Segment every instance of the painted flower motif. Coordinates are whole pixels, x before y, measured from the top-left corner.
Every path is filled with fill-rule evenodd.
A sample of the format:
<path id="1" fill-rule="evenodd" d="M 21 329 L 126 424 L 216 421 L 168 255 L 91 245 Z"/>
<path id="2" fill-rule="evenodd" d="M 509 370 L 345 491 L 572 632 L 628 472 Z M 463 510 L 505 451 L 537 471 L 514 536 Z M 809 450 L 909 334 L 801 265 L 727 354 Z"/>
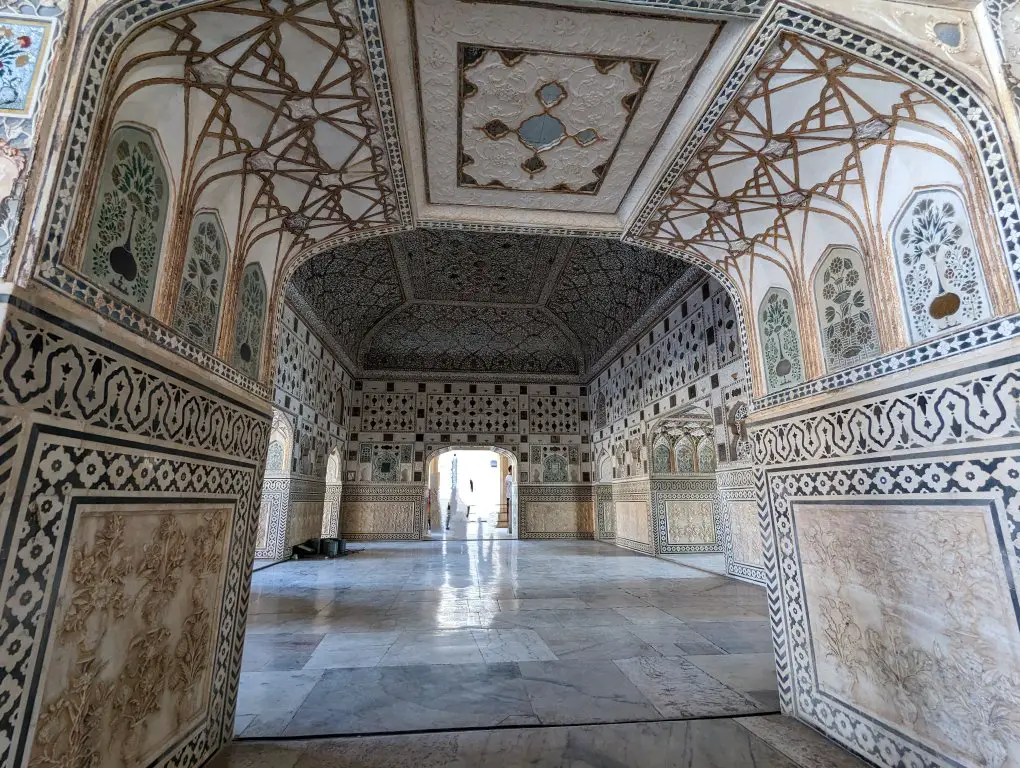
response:
<path id="1" fill-rule="evenodd" d="M 87 453 L 78 468 L 79 477 L 84 486 L 88 488 L 94 487 L 102 477 L 106 468 L 103 463 L 95 453 Z"/>
<path id="2" fill-rule="evenodd" d="M 31 539 L 20 547 L 18 559 L 26 569 L 33 571 L 41 567 L 49 560 L 54 548 L 48 536 L 43 531 L 39 531 Z"/>
<path id="3" fill-rule="evenodd" d="M 5 657 L 5 661 L 8 667 L 21 661 L 27 656 L 32 646 L 32 641 L 31 637 L 23 626 L 16 626 L 6 637 L 3 645 L 0 649 Z"/>

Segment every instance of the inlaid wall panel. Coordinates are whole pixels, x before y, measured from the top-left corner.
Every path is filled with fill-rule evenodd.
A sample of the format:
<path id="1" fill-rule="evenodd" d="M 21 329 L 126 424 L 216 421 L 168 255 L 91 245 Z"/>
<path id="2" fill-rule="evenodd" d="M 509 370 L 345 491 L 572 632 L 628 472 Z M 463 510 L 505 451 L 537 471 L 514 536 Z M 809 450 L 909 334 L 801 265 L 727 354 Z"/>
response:
<path id="1" fill-rule="evenodd" d="M 343 534 L 345 539 L 358 540 L 395 540 L 420 539 L 423 529 L 424 493 L 422 486 L 413 484 L 377 484 L 347 483 L 344 488 L 341 513 L 344 523 Z"/>
<path id="2" fill-rule="evenodd" d="M 726 571 L 728 575 L 757 584 L 765 584 L 765 564 L 761 524 L 751 465 L 727 464 L 721 466 L 717 474 L 719 517 L 726 561 Z"/>
<path id="3" fill-rule="evenodd" d="M 673 553 L 698 553 L 722 551 L 719 530 L 718 510 L 716 502 L 718 494 L 715 477 L 710 475 L 669 478 L 652 478 L 649 482 L 650 503 L 652 508 L 656 554 Z"/>
<path id="4" fill-rule="evenodd" d="M 544 539 L 555 538 L 578 539 L 591 539 L 595 537 L 594 494 L 591 485 L 561 486 L 520 484 L 518 492 L 519 518 L 519 538 L 524 539 Z"/>

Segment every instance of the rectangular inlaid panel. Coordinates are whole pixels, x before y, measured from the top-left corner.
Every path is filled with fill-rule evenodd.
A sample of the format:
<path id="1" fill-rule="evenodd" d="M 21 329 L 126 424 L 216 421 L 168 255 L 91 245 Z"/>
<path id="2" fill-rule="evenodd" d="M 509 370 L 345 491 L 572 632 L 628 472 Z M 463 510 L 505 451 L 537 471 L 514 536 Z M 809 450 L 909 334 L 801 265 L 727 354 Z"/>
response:
<path id="1" fill-rule="evenodd" d="M 521 529 L 523 534 L 540 538 L 544 534 L 554 534 L 561 538 L 563 534 L 576 535 L 583 534 L 586 538 L 594 535 L 593 506 L 592 501 L 533 501 L 521 506 L 520 514 L 522 518 Z"/>
<path id="2" fill-rule="evenodd" d="M 667 544 L 714 544 L 717 540 L 715 524 L 714 503 L 710 500 L 665 500 L 665 505 L 667 528 Z"/>
<path id="3" fill-rule="evenodd" d="M 207 717 L 212 676 L 213 648 L 220 619 L 232 507 L 207 504 L 123 504 L 80 505 L 76 513 L 45 662 L 43 694 L 32 750 L 32 766 L 83 765 L 105 768 L 150 764 L 186 731 Z"/>
<path id="4" fill-rule="evenodd" d="M 1014 671 L 1020 667 L 1020 645 L 1015 600 L 1004 564 L 994 507 L 985 500 L 934 498 L 923 503 L 901 502 L 892 497 L 872 497 L 862 503 L 794 503 L 796 540 L 801 556 L 818 689 L 846 701 L 965 764 L 1020 765 L 1020 687 Z"/>
<path id="5" fill-rule="evenodd" d="M 649 526 L 649 502 L 645 501 L 615 501 L 617 529 L 617 537 L 650 545 L 652 544 L 651 533 Z"/>
<path id="6" fill-rule="evenodd" d="M 382 500 L 378 501 L 352 501 L 343 503 L 344 536 L 351 538 L 418 538 L 418 534 L 415 530 L 415 518 L 416 506 L 414 502 L 406 500 Z"/>
<path id="7" fill-rule="evenodd" d="M 758 506 L 756 500 L 727 500 L 725 504 L 728 511 L 732 542 L 732 557 L 735 562 L 761 567 L 764 565 L 761 527 L 758 515 Z"/>

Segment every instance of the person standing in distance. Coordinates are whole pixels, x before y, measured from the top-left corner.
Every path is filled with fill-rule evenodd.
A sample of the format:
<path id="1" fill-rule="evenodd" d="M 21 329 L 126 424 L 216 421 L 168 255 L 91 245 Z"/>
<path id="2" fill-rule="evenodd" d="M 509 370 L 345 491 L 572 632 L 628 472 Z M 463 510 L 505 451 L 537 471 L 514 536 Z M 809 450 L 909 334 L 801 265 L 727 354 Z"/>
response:
<path id="1" fill-rule="evenodd" d="M 507 474 L 504 480 L 506 504 L 507 505 L 508 525 L 508 533 L 512 536 L 512 497 L 514 481 L 512 474 L 512 466 L 508 466 L 507 470 Z"/>

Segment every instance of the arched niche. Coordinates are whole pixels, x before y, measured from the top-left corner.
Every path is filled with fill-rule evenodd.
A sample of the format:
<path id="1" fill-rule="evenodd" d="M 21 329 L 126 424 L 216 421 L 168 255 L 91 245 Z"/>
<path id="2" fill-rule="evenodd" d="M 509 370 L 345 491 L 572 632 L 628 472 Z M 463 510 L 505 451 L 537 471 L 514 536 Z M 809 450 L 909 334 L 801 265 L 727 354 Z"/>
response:
<path id="1" fill-rule="evenodd" d="M 267 295 L 266 284 L 260 265 L 254 262 L 245 267 L 240 284 L 237 305 L 237 319 L 234 332 L 233 364 L 236 368 L 252 378 L 258 378 L 263 338 L 265 328 Z"/>
<path id="2" fill-rule="evenodd" d="M 892 227 L 892 243 L 907 328 L 912 342 L 918 342 L 991 318 L 992 309 L 976 238 L 964 201 L 955 190 L 941 187 L 913 191 L 901 209 Z"/>
<path id="3" fill-rule="evenodd" d="M 790 292 L 783 288 L 773 287 L 766 292 L 758 309 L 758 326 L 765 380 L 769 392 L 804 382 L 805 378 L 797 321 L 796 305 Z"/>
<path id="4" fill-rule="evenodd" d="M 815 272 L 813 288 L 824 363 L 827 372 L 833 372 L 865 362 L 879 356 L 881 350 L 871 289 L 860 252 L 847 246 L 831 246 L 826 252 Z"/>
<path id="5" fill-rule="evenodd" d="M 214 211 L 201 211 L 193 217 L 188 235 L 184 267 L 173 320 L 173 327 L 206 351 L 212 352 L 215 347 L 218 323 L 228 256 L 228 245 L 219 217 Z"/>
<path id="6" fill-rule="evenodd" d="M 145 312 L 151 312 L 171 197 L 171 190 L 157 133 L 134 125 L 120 125 L 111 133 L 107 144 L 85 246 L 82 270 L 86 276 L 121 299 Z"/>

